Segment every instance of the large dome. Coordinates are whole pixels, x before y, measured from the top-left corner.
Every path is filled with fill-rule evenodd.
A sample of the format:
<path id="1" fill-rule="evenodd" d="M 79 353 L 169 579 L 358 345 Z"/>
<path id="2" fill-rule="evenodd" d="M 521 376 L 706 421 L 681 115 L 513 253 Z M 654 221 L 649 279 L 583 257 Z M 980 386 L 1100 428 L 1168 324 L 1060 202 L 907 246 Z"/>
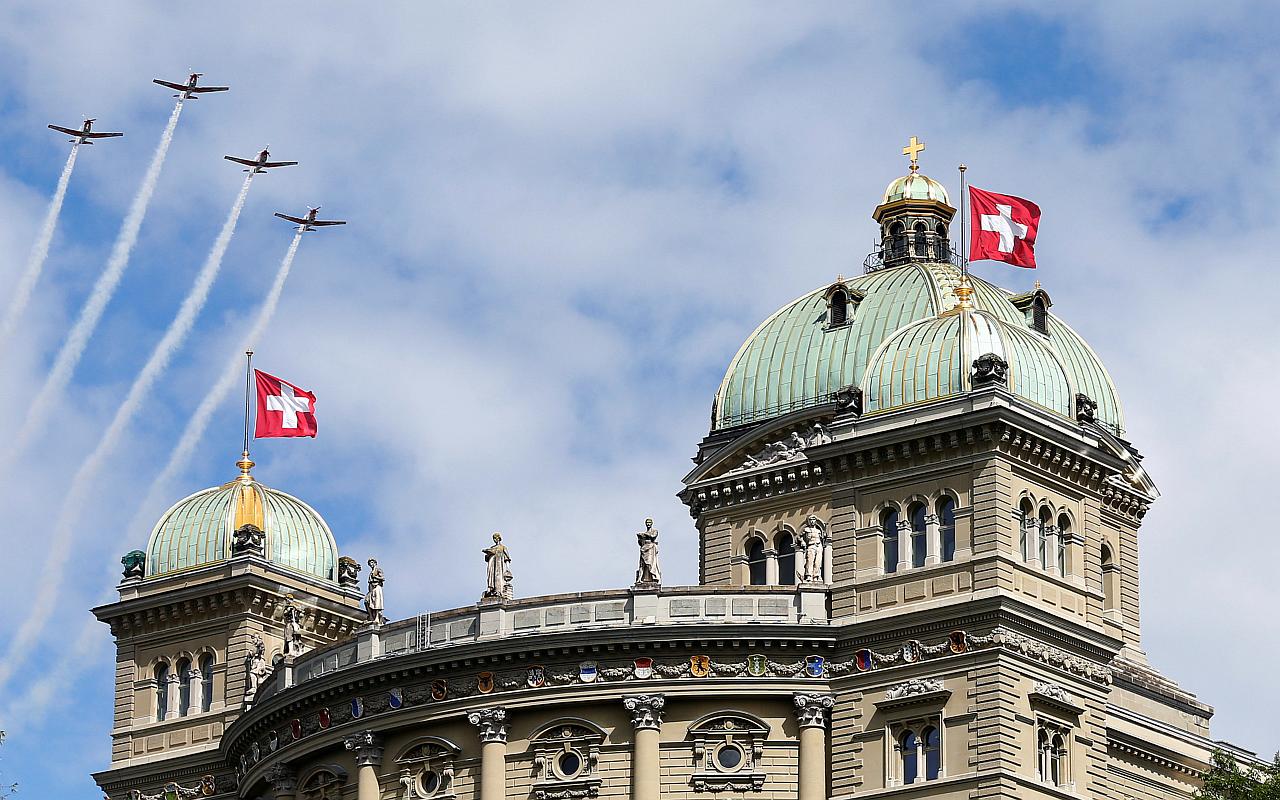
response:
<path id="1" fill-rule="evenodd" d="M 334 538 L 328 526 L 318 513 L 301 500 L 261 484 L 249 472 L 252 462 L 244 461 L 240 478 L 223 485 L 199 491 L 178 502 L 163 515 L 153 530 L 147 546 L 146 577 L 153 577 L 223 562 L 231 558 L 232 533 L 245 525 L 253 525 L 265 533 L 265 555 L 274 564 L 321 580 L 335 581 L 338 553 Z"/>
<path id="2" fill-rule="evenodd" d="M 1097 403 L 1096 420 L 1116 433 L 1123 429 L 1122 407 L 1105 367 L 1084 340 L 1056 316 L 1045 313 L 1045 334 L 1034 330 L 1029 295 L 1015 295 L 971 275 L 973 309 L 956 314 L 960 269 L 946 263 L 914 263 L 846 280 L 843 287 L 857 302 L 851 304 L 847 325 L 828 325 L 828 287 L 817 288 L 775 312 L 746 340 L 730 364 L 716 397 L 713 430 L 748 424 L 830 401 L 839 389 L 856 386 L 863 390 L 865 414 L 881 413 L 964 393 L 973 359 L 991 352 L 1008 362 L 1008 390 L 1030 403 L 1071 419 L 1075 394 L 1082 393 Z"/>

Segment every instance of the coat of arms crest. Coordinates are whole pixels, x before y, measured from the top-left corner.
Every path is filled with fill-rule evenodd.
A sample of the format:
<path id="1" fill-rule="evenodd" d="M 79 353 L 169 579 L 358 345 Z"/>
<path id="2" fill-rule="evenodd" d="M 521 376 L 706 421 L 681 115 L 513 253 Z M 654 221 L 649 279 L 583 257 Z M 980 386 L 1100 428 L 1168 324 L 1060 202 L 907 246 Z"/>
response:
<path id="1" fill-rule="evenodd" d="M 494 676 L 492 672 L 485 671 L 478 674 L 476 680 L 477 690 L 482 694 L 487 694 L 492 692 L 494 688 Z"/>
<path id="2" fill-rule="evenodd" d="M 902 658 L 904 662 L 909 664 L 919 662 L 922 656 L 922 644 L 917 640 L 910 640 L 902 647 Z"/>
<path id="3" fill-rule="evenodd" d="M 356 697 L 351 699 L 350 707 L 351 717 L 354 719 L 358 719 L 362 717 L 364 713 L 364 704 L 362 698 Z"/>
<path id="4" fill-rule="evenodd" d="M 768 664 L 767 659 L 764 655 L 755 654 L 747 656 L 747 668 L 748 674 L 754 677 L 761 677 L 766 675 L 768 670 Z"/>
<path id="5" fill-rule="evenodd" d="M 598 669 L 597 662 L 593 661 L 583 661 L 579 667 L 579 679 L 584 683 L 592 683 L 598 678 Z"/>
<path id="6" fill-rule="evenodd" d="M 323 730 L 329 728 L 331 724 L 331 716 L 329 707 L 325 707 L 320 709 L 318 716 L 319 727 Z"/>
<path id="7" fill-rule="evenodd" d="M 448 693 L 446 680 L 438 679 L 432 682 L 430 691 L 432 699 L 436 701 L 444 700 Z"/>
<path id="8" fill-rule="evenodd" d="M 856 668 L 860 671 L 868 671 L 874 668 L 874 664 L 871 651 L 866 649 L 861 649 L 855 652 L 855 662 Z"/>
<path id="9" fill-rule="evenodd" d="M 545 671 L 543 667 L 539 665 L 535 665 L 528 668 L 526 676 L 526 683 L 531 688 L 538 688 L 545 685 Z"/>
<path id="10" fill-rule="evenodd" d="M 388 704 L 391 709 L 400 709 L 404 704 L 403 690 L 398 687 L 390 689 L 388 700 Z"/>
<path id="11" fill-rule="evenodd" d="M 955 630 L 950 633 L 948 637 L 948 646 L 951 652 L 955 654 L 963 653 L 967 651 L 967 635 L 965 631 L 961 630 Z"/>
<path id="12" fill-rule="evenodd" d="M 303 735 L 301 719 L 296 718 L 291 720 L 290 724 L 291 734 L 294 740 L 298 740 L 302 738 Z"/>
<path id="13" fill-rule="evenodd" d="M 819 678 L 823 676 L 825 667 L 825 657 L 817 655 L 810 655 L 805 658 L 805 674 L 811 677 Z"/>
<path id="14" fill-rule="evenodd" d="M 707 677 L 711 671 L 711 660 L 709 656 L 703 655 L 690 656 L 690 671 L 693 676 L 700 678 Z"/>
<path id="15" fill-rule="evenodd" d="M 633 669 L 634 676 L 638 679 L 649 679 L 653 674 L 653 659 L 649 657 L 639 657 L 634 660 Z"/>

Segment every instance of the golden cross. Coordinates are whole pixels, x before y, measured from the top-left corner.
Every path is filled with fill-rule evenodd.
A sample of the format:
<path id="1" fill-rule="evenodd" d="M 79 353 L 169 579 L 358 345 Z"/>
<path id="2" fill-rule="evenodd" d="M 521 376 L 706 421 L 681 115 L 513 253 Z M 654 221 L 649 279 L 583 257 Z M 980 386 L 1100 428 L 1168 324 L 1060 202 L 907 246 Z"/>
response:
<path id="1" fill-rule="evenodd" d="M 918 169 L 918 154 L 922 151 L 926 149 L 923 142 L 918 141 L 917 137 L 912 135 L 907 146 L 903 148 L 902 153 L 910 158 L 910 171 L 915 173 Z"/>

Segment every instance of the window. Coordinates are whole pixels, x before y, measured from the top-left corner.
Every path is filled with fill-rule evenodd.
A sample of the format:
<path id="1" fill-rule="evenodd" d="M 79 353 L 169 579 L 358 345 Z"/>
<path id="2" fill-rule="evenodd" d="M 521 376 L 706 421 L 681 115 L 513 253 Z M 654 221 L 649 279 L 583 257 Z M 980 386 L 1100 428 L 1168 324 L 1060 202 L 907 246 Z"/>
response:
<path id="1" fill-rule="evenodd" d="M 335 766 L 329 766 L 320 769 L 310 775 L 299 787 L 298 796 L 303 800 L 339 800 L 342 795 L 342 788 L 346 780 L 346 772 Z"/>
<path id="2" fill-rule="evenodd" d="M 1071 524 L 1069 518 L 1064 514 L 1058 517 L 1055 562 L 1058 574 L 1065 577 L 1067 573 L 1067 547 L 1071 538 Z"/>
<path id="3" fill-rule="evenodd" d="M 753 538 L 748 541 L 747 550 L 747 559 L 750 585 L 766 585 L 767 579 L 767 559 L 764 544 L 760 538 Z"/>
<path id="4" fill-rule="evenodd" d="M 921 222 L 917 222 L 914 226 L 913 244 L 916 257 L 920 259 L 928 259 L 928 245 L 926 228 L 925 224 Z"/>
<path id="5" fill-rule="evenodd" d="M 1068 765 L 1068 734 L 1065 728 L 1050 722 L 1042 721 L 1038 723 L 1037 740 L 1037 778 L 1042 782 L 1057 786 L 1062 786 L 1070 783 Z"/>
<path id="6" fill-rule="evenodd" d="M 907 251 L 907 239 L 904 225 L 901 221 L 893 223 L 890 227 L 890 235 L 889 258 L 899 258 L 905 256 Z"/>
<path id="7" fill-rule="evenodd" d="M 951 256 L 949 242 L 947 235 L 947 230 L 944 224 L 938 223 L 936 226 L 938 261 L 946 262 L 950 261 Z"/>
<path id="8" fill-rule="evenodd" d="M 776 539 L 776 548 L 778 563 L 778 569 L 779 577 L 777 582 L 781 585 L 794 585 L 796 581 L 796 555 L 793 536 L 788 532 L 781 532 Z"/>
<path id="9" fill-rule="evenodd" d="M 938 729 L 932 726 L 925 728 L 922 735 L 924 755 L 924 772 L 926 780 L 935 780 L 940 776 L 941 766 L 940 737 Z"/>
<path id="10" fill-rule="evenodd" d="M 911 537 L 911 563 L 913 567 L 924 567 L 927 551 L 927 512 L 924 504 L 917 504 L 910 509 Z"/>
<path id="11" fill-rule="evenodd" d="M 918 776 L 919 738 L 913 731 L 907 730 L 900 739 L 900 749 L 902 764 L 902 779 L 904 785 L 914 784 Z"/>
<path id="12" fill-rule="evenodd" d="M 905 724 L 905 728 L 899 732 L 895 741 L 897 753 L 897 777 L 890 775 L 890 784 L 906 785 L 938 779 L 942 774 L 942 762 L 941 733 L 938 718 L 934 717 L 930 720 L 918 720 Z"/>
<path id="13" fill-rule="evenodd" d="M 730 742 L 719 746 L 715 751 L 714 762 L 717 767 L 724 771 L 729 772 L 735 771 L 745 763 L 746 758 L 743 750 L 740 745 Z"/>
<path id="14" fill-rule="evenodd" d="M 1118 579 L 1118 569 L 1115 564 L 1112 550 L 1107 544 L 1103 544 L 1101 550 L 1101 559 L 1104 602 L 1104 610 L 1117 609 Z"/>
<path id="15" fill-rule="evenodd" d="M 178 716 L 185 716 L 190 713 L 191 687 L 191 663 L 189 659 L 184 658 L 179 661 L 177 666 L 179 679 L 179 701 Z"/>
<path id="16" fill-rule="evenodd" d="M 897 510 L 891 508 L 885 510 L 882 514 L 882 529 L 884 572 L 887 574 L 896 572 L 898 560 L 898 527 L 899 515 Z"/>
<path id="17" fill-rule="evenodd" d="M 1019 550 L 1023 561 L 1031 561 L 1030 542 L 1030 534 L 1035 524 L 1032 504 L 1029 499 L 1023 499 L 1020 506 L 1019 521 L 1020 519 Z"/>
<path id="18" fill-rule="evenodd" d="M 764 747 L 770 727 L 758 719 L 741 712 L 726 712 L 707 716 L 689 725 L 688 736 L 692 742 L 694 754 L 694 772 L 689 780 L 695 792 L 759 792 L 763 790 L 767 776 L 763 767 Z"/>
<path id="19" fill-rule="evenodd" d="M 1042 569 L 1048 569 L 1048 563 L 1047 541 L 1052 530 L 1052 512 L 1047 508 L 1041 508 L 1039 516 L 1039 524 L 1037 534 L 1037 545 L 1038 563 Z"/>
<path id="20" fill-rule="evenodd" d="M 552 722 L 531 738 L 530 747 L 534 754 L 535 768 L 534 799 L 543 800 L 554 798 L 581 798 L 598 796 L 602 779 L 597 770 L 604 733 L 582 719 Z"/>
<path id="21" fill-rule="evenodd" d="M 159 722 L 166 718 L 168 702 L 168 679 L 170 670 L 168 663 L 162 662 L 154 667 L 156 711 L 155 718 Z"/>
<path id="22" fill-rule="evenodd" d="M 847 321 L 847 313 L 848 295 L 842 290 L 837 290 L 831 293 L 829 304 L 829 326 L 833 327 L 845 324 Z"/>
<path id="23" fill-rule="evenodd" d="M 946 562 L 953 561 L 955 557 L 956 544 L 955 529 L 955 502 L 953 498 L 943 497 L 938 504 L 939 531 L 941 554 L 941 561 Z"/>
<path id="24" fill-rule="evenodd" d="M 1042 334 L 1048 334 L 1047 327 L 1047 307 L 1042 296 L 1036 296 L 1033 301 L 1032 306 L 1032 323 L 1033 329 Z"/>
<path id="25" fill-rule="evenodd" d="M 213 689 L 213 669 L 214 659 L 212 654 L 204 654 L 199 661 L 200 678 L 202 686 L 201 699 L 201 712 L 208 712 L 211 708 Z"/>
<path id="26" fill-rule="evenodd" d="M 455 796 L 453 784 L 454 768 L 454 759 L 460 749 L 447 740 L 431 737 L 413 744 L 394 760 L 402 775 L 412 778 L 412 792 L 406 792 L 405 800 L 415 797 L 424 800 L 435 798 L 443 799 Z"/>

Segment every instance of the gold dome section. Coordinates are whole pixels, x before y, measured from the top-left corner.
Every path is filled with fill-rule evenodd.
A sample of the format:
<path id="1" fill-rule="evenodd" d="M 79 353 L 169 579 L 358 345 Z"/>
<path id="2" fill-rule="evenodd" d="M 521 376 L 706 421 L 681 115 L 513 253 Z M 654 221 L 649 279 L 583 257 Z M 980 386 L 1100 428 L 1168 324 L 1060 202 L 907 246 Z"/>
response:
<path id="1" fill-rule="evenodd" d="M 939 182 L 919 172 L 912 172 L 889 183 L 884 193 L 881 206 L 902 201 L 931 201 L 940 203 L 950 208 L 949 196 L 945 187 Z"/>
<path id="2" fill-rule="evenodd" d="M 233 489 L 231 505 L 232 531 L 236 531 L 247 525 L 251 525 L 262 531 L 266 530 L 263 493 L 250 472 L 255 464 L 250 458 L 246 450 L 235 464 L 240 470 L 240 475 L 236 480 L 224 485 L 224 489 Z"/>

